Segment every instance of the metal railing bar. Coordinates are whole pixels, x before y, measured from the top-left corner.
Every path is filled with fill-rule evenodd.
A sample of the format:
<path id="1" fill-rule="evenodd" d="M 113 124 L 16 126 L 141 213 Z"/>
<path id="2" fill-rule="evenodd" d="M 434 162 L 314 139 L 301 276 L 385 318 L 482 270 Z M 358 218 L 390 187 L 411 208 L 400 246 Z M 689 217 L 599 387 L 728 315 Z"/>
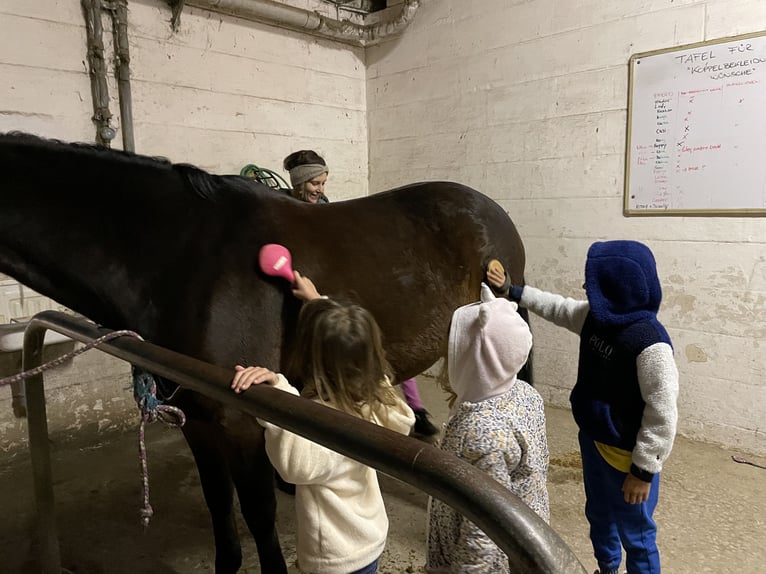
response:
<path id="1" fill-rule="evenodd" d="M 256 386 L 241 395 L 229 389 L 234 370 L 213 365 L 135 338 L 123 337 L 101 344 L 98 349 L 229 406 L 266 420 L 370 466 L 390 476 L 414 486 L 449 505 L 474 522 L 507 554 L 512 571 L 534 574 L 585 574 L 585 570 L 572 551 L 554 530 L 517 497 L 492 478 L 460 459 L 435 447 L 316 403 L 267 386 Z M 86 344 L 110 332 L 84 319 L 53 311 L 44 311 L 32 317 L 25 333 L 25 362 L 28 341 L 41 347 L 46 329 L 51 329 Z M 33 379 L 27 381 L 28 409 L 38 411 L 37 417 L 43 419 L 35 445 L 41 447 L 40 438 L 44 436 L 47 450 L 47 425 L 41 376 L 37 392 L 29 393 L 36 384 Z M 41 477 L 50 481 L 50 465 L 40 464 Z M 43 502 L 52 501 L 52 490 L 40 489 Z M 35 403 L 42 397 L 42 410 L 31 405 L 34 394 Z M 25 370 L 38 365 L 25 365 Z"/>

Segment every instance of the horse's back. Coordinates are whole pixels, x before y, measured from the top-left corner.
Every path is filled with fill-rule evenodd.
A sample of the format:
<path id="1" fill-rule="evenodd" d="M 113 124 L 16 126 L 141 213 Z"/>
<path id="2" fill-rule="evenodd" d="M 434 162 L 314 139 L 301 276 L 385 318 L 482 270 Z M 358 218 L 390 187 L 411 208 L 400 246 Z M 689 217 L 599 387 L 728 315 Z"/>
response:
<path id="1" fill-rule="evenodd" d="M 422 182 L 401 187 L 366 197 L 320 205 L 269 200 L 257 226 L 266 242 L 282 243 L 290 249 L 294 267 L 314 280 L 322 293 L 351 299 L 369 309 L 375 316 L 386 338 L 387 349 L 397 370 L 410 376 L 427 368 L 444 353 L 451 314 L 459 306 L 477 300 L 486 263 L 492 258 L 500 259 L 523 275 L 524 251 L 515 226 L 503 209 L 489 197 L 469 187 L 454 182 Z"/>

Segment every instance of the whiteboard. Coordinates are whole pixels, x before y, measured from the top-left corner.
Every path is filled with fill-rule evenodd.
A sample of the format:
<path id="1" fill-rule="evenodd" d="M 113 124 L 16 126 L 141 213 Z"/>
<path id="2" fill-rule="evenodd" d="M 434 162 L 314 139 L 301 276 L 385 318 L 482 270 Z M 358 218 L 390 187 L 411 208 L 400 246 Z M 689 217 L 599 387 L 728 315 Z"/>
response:
<path id="1" fill-rule="evenodd" d="M 630 63 L 624 215 L 696 214 L 701 215 L 766 215 L 766 32 L 751 34 L 633 55 Z"/>

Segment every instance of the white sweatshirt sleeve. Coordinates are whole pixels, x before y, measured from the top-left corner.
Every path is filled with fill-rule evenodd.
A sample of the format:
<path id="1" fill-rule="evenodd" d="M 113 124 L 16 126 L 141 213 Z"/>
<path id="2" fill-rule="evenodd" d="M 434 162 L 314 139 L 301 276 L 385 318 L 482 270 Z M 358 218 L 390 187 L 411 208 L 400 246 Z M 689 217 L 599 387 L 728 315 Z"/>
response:
<path id="1" fill-rule="evenodd" d="M 271 463 L 285 481 L 295 484 L 314 484 L 326 482 L 333 473 L 336 466 L 342 459 L 343 455 L 262 419 L 257 420 L 265 429 L 265 444 L 267 453 Z M 299 391 L 289 383 L 283 375 L 279 374 L 276 388 L 294 395 L 299 395 Z"/>
<path id="2" fill-rule="evenodd" d="M 519 304 L 539 316 L 579 335 L 584 324 L 590 308 L 587 300 L 579 300 L 543 291 L 527 285 L 523 290 L 521 299 Z"/>
<path id="3" fill-rule="evenodd" d="M 345 456 L 319 444 L 259 418 L 258 423 L 265 428 L 266 451 L 272 464 L 283 479 L 294 484 L 320 484 L 325 482 L 336 473 L 337 468 L 348 458 Z M 398 399 L 395 405 L 386 407 L 386 413 L 375 413 L 375 422 L 382 426 L 405 435 L 409 433 L 415 421 L 413 410 L 403 400 Z M 279 374 L 275 388 L 299 396 L 299 391 L 289 383 L 283 375 Z"/>
<path id="4" fill-rule="evenodd" d="M 637 358 L 637 368 L 638 380 L 642 397 L 646 404 L 631 460 L 638 468 L 654 474 L 660 472 L 663 464 L 671 452 L 676 432 L 678 414 L 677 409 L 677 401 L 679 389 L 679 380 L 677 367 L 671 346 L 666 343 L 657 343 L 646 348 Z"/>
<path id="5" fill-rule="evenodd" d="M 413 411 L 402 398 L 398 397 L 394 405 L 386 405 L 384 413 L 376 412 L 374 418 L 376 423 L 388 429 L 405 435 L 409 434 L 415 422 L 415 416 Z M 384 384 L 391 387 L 390 381 L 386 380 Z"/>

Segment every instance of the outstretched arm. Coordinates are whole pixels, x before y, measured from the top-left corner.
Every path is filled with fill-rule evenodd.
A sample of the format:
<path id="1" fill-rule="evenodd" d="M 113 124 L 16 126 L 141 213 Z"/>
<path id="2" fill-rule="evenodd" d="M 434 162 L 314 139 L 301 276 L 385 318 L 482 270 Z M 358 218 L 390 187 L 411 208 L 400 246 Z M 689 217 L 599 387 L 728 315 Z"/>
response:
<path id="1" fill-rule="evenodd" d="M 589 303 L 585 300 L 577 300 L 556 294 L 543 291 L 530 286 L 514 286 L 510 284 L 510 280 L 501 264 L 493 265 L 497 260 L 493 260 L 487 268 L 486 275 L 488 281 L 494 292 L 518 302 L 521 307 L 525 307 L 541 317 L 573 332 L 580 334 L 589 310 Z"/>

